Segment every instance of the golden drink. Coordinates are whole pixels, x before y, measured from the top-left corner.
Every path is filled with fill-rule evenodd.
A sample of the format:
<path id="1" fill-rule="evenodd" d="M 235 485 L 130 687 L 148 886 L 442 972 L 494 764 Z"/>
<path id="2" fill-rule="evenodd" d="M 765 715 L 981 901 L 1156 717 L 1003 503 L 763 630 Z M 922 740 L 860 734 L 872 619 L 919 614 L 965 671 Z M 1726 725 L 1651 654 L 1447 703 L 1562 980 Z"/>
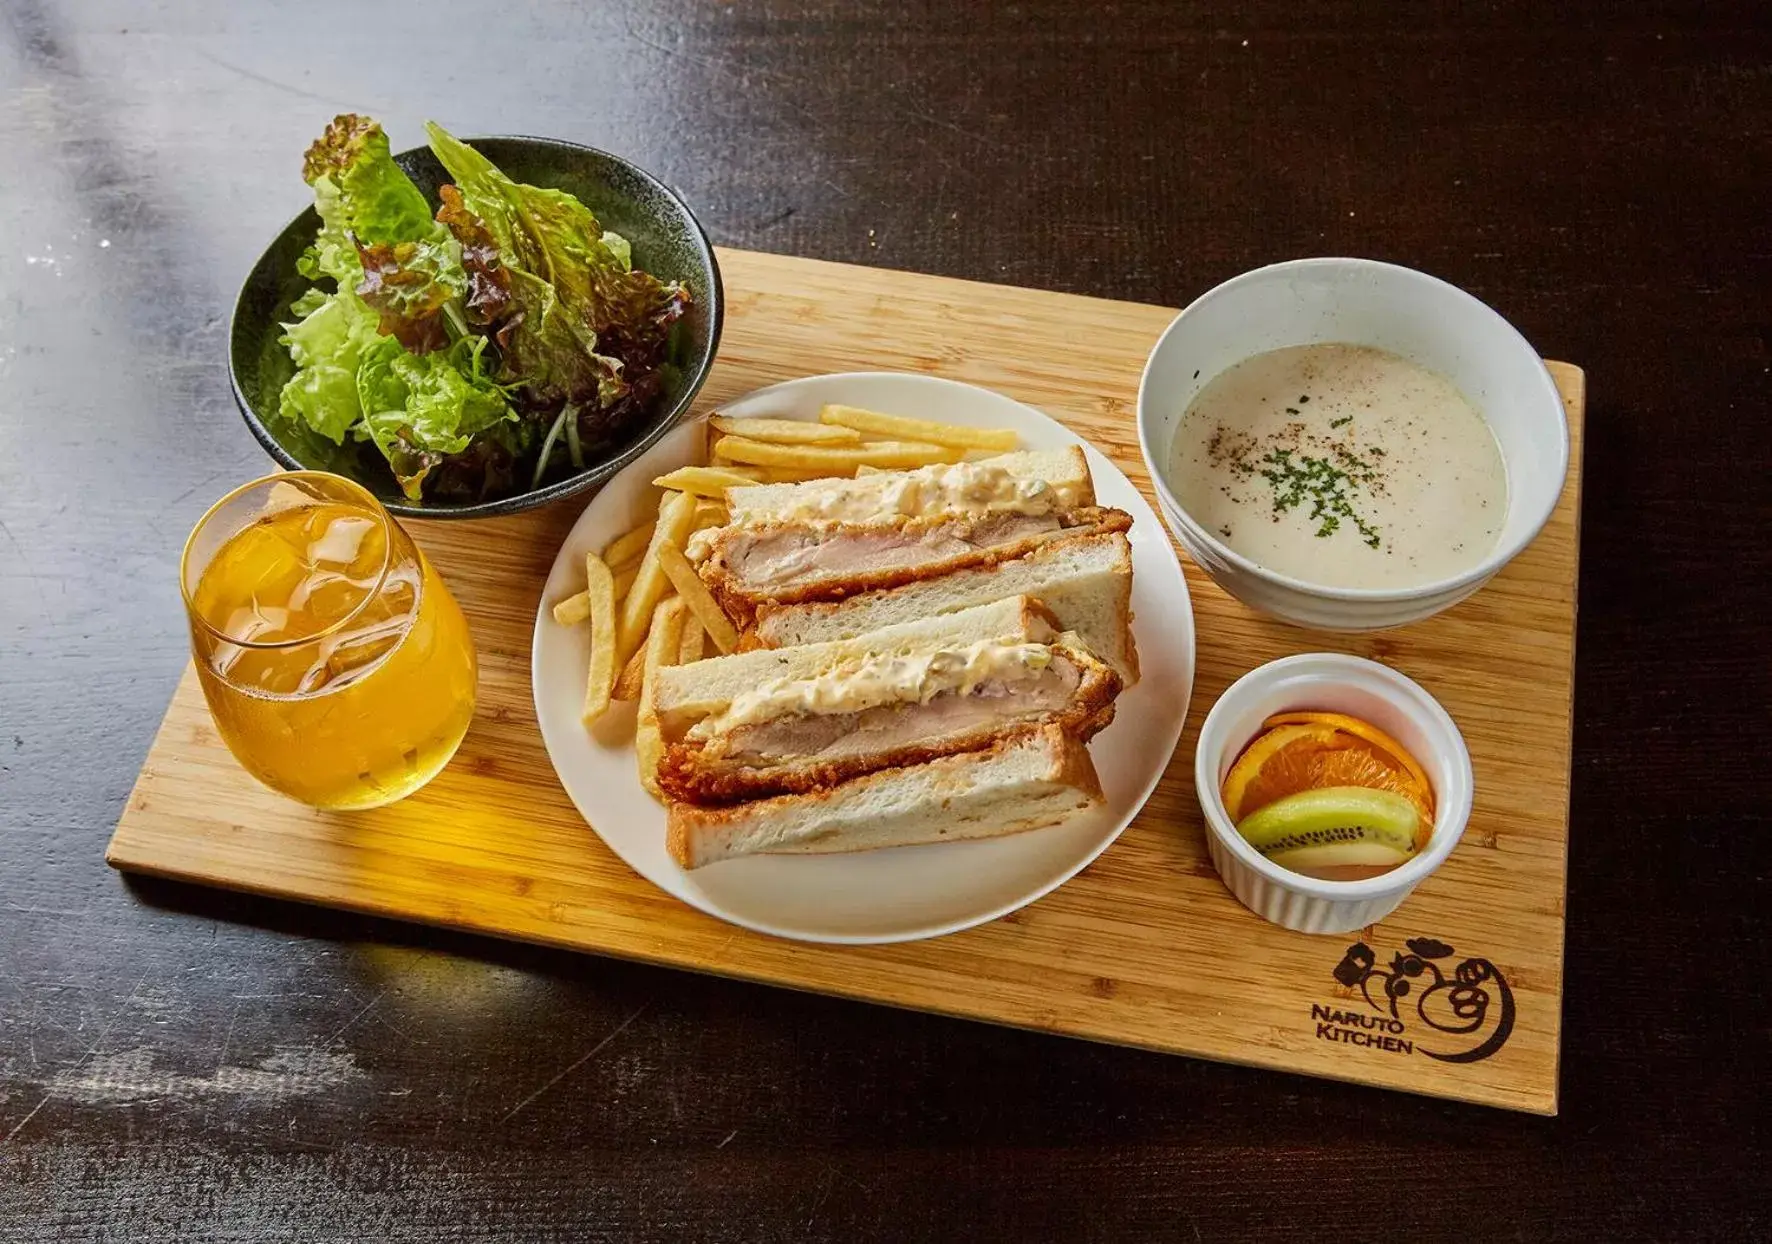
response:
<path id="1" fill-rule="evenodd" d="M 184 579 L 196 667 L 218 731 L 242 765 L 263 783 L 305 804 L 328 809 L 366 808 L 392 802 L 420 788 L 449 761 L 466 731 L 474 708 L 476 663 L 464 616 L 437 574 L 405 533 L 365 490 L 339 477 L 299 471 L 257 482 L 230 494 L 200 522 L 186 550 Z"/>

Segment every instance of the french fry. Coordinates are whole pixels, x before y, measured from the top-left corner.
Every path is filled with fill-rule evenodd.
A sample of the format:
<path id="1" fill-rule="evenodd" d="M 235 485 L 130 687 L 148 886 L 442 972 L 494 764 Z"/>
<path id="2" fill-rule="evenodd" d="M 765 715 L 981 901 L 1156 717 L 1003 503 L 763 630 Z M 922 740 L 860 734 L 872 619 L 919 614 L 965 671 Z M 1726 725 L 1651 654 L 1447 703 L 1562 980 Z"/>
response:
<path id="1" fill-rule="evenodd" d="M 1006 452 L 1018 448 L 1019 435 L 1011 429 L 985 429 L 944 424 L 932 421 L 888 414 L 837 404 L 827 404 L 820 411 L 820 423 L 852 428 L 865 433 L 902 440 L 970 449 L 982 449 Z"/>
<path id="2" fill-rule="evenodd" d="M 642 785 L 654 798 L 663 801 L 664 795 L 657 781 L 657 772 L 664 759 L 664 750 L 662 736 L 655 721 L 648 723 L 636 723 L 635 746 L 636 763 Z"/>
<path id="3" fill-rule="evenodd" d="M 737 452 L 742 453 L 744 444 L 758 443 L 742 437 L 723 436 L 717 443 L 712 458 L 715 469 L 755 474 L 756 482 L 770 483 L 787 482 L 799 482 L 811 479 L 833 477 L 830 468 L 792 468 L 762 465 L 746 465 L 730 455 L 725 447 L 729 441 L 739 445 Z M 812 448 L 834 449 L 863 447 L 859 441 L 851 445 L 819 445 Z M 846 477 L 850 472 L 845 469 L 838 473 Z M 760 442 L 766 444 L 783 444 L 776 442 Z"/>
<path id="4" fill-rule="evenodd" d="M 858 466 L 854 475 L 858 478 L 869 475 L 885 473 L 883 468 L 864 463 Z"/>
<path id="5" fill-rule="evenodd" d="M 653 692 L 659 666 L 675 663 L 680 646 L 685 614 L 683 600 L 672 598 L 660 602 L 654 612 L 642 661 L 642 676 L 636 727 L 635 751 L 640 780 L 645 788 L 656 797 L 663 797 L 655 777 L 665 754 Z"/>
<path id="6" fill-rule="evenodd" d="M 579 592 L 556 603 L 553 607 L 552 613 L 556 623 L 566 626 L 576 625 L 585 621 L 591 616 L 591 598 L 588 590 Z M 613 598 L 618 601 L 624 597 L 636 577 L 640 557 L 637 555 L 618 568 L 610 567 L 613 577 Z M 607 567 L 608 561 L 603 559 Z"/>
<path id="7" fill-rule="evenodd" d="M 722 503 L 705 499 L 697 505 L 694 520 L 694 530 L 699 531 L 709 527 L 725 526 L 729 516 L 727 507 Z"/>
<path id="8" fill-rule="evenodd" d="M 927 443 L 903 442 L 877 442 L 845 447 L 793 446 L 754 441 L 729 435 L 721 443 L 721 448 L 732 461 L 802 471 L 850 475 L 862 464 L 890 468 L 903 468 L 960 461 L 964 449 Z"/>
<path id="9" fill-rule="evenodd" d="M 612 691 L 612 699 L 623 701 L 635 701 L 640 693 L 643 676 L 644 657 L 646 649 L 643 645 L 633 653 L 624 665 L 614 684 Z"/>
<path id="10" fill-rule="evenodd" d="M 620 623 L 618 629 L 618 658 L 625 661 L 640 649 L 655 608 L 668 589 L 669 582 L 658 563 L 658 549 L 666 544 L 681 549 L 691 532 L 697 499 L 687 492 L 667 491 L 661 499 L 659 518 L 632 585 L 622 603 Z"/>
<path id="11" fill-rule="evenodd" d="M 614 568 L 641 557 L 648 546 L 656 523 L 648 522 L 627 532 L 610 542 L 601 555 L 606 564 Z"/>
<path id="12" fill-rule="evenodd" d="M 758 473 L 741 468 L 685 466 L 652 480 L 653 484 L 660 487 L 690 493 L 700 497 L 723 498 L 727 489 L 756 482 Z"/>
<path id="13" fill-rule="evenodd" d="M 688 664 L 702 659 L 705 647 L 706 633 L 697 618 L 692 614 L 687 614 L 684 619 L 676 664 Z"/>
<path id="14" fill-rule="evenodd" d="M 591 636 L 591 648 L 582 720 L 589 726 L 608 710 L 615 675 L 617 611 L 613 593 L 613 579 L 606 564 L 595 553 L 585 555 Z"/>
<path id="15" fill-rule="evenodd" d="M 713 443 L 718 439 L 719 433 L 703 421 L 694 426 L 693 439 L 695 443 L 687 457 L 690 462 L 708 462 Z"/>
<path id="16" fill-rule="evenodd" d="M 591 599 L 588 591 L 581 591 L 571 596 L 563 599 L 553 606 L 552 615 L 556 623 L 563 626 L 573 626 L 585 621 L 591 616 Z"/>
<path id="17" fill-rule="evenodd" d="M 761 471 L 764 483 L 797 483 L 820 479 L 839 478 L 848 478 L 850 473 L 844 472 L 834 475 L 831 471 L 823 469 L 810 471 L 776 467 L 764 467 Z"/>
<path id="18" fill-rule="evenodd" d="M 717 415 L 708 421 L 718 431 L 758 441 L 787 444 L 853 444 L 861 441 L 861 433 L 857 429 L 807 421 L 769 418 L 748 418 L 740 419 Z"/>
<path id="19" fill-rule="evenodd" d="M 722 653 L 731 653 L 737 645 L 737 631 L 681 550 L 670 546 L 660 548 L 660 564 L 683 601 Z"/>

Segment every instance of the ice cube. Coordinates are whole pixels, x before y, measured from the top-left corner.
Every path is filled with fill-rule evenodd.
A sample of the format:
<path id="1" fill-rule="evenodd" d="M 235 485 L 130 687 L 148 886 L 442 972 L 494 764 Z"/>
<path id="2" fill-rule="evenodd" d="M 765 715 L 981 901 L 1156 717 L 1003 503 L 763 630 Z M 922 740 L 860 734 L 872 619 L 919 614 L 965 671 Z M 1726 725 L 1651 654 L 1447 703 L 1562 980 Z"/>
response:
<path id="1" fill-rule="evenodd" d="M 308 545 L 307 557 L 311 565 L 327 564 L 343 568 L 354 569 L 354 564 L 362 553 L 365 540 L 379 526 L 372 519 L 360 516 L 334 517 L 318 537 Z"/>

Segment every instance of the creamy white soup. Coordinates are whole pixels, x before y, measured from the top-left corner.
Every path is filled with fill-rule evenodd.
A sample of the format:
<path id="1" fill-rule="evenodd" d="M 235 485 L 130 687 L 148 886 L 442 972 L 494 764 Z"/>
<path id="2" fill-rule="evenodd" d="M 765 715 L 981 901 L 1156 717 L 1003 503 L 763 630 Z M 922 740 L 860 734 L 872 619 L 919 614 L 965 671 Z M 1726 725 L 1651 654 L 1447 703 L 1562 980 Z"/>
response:
<path id="1" fill-rule="evenodd" d="M 1262 566 L 1316 584 L 1349 588 L 1406 588 L 1458 575 L 1482 562 L 1495 545 L 1507 511 L 1507 479 L 1500 449 L 1484 417 L 1447 379 L 1396 354 L 1364 346 L 1319 343 L 1256 354 L 1211 379 L 1186 409 L 1173 439 L 1168 480 L 1183 509 L 1237 552 Z"/>

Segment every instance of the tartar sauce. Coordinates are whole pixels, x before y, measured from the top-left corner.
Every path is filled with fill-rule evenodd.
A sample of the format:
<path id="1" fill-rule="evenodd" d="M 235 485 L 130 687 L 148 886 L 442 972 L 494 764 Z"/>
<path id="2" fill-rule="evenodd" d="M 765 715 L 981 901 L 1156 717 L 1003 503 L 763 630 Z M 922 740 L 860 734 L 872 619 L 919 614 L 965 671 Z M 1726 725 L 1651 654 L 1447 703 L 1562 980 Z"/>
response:
<path id="1" fill-rule="evenodd" d="M 966 694 L 991 679 L 1013 680 L 1043 671 L 1052 661 L 1052 649 L 1046 644 L 989 640 L 958 648 L 921 653 L 883 653 L 840 666 L 810 679 L 774 679 L 734 698 L 725 711 L 699 722 L 687 732 L 690 738 L 706 739 L 749 725 L 793 715 L 849 713 L 895 703 L 923 703 L 946 691 Z"/>
<path id="2" fill-rule="evenodd" d="M 883 473 L 832 482 L 829 487 L 807 488 L 789 506 L 774 502 L 752 509 L 745 507 L 742 489 L 731 493 L 733 525 L 758 520 L 813 522 L 866 522 L 904 515 L 1017 513 L 1043 517 L 1066 504 L 1062 491 L 1044 480 L 1027 478 L 1002 465 L 988 462 L 937 464 L 908 471 Z"/>

